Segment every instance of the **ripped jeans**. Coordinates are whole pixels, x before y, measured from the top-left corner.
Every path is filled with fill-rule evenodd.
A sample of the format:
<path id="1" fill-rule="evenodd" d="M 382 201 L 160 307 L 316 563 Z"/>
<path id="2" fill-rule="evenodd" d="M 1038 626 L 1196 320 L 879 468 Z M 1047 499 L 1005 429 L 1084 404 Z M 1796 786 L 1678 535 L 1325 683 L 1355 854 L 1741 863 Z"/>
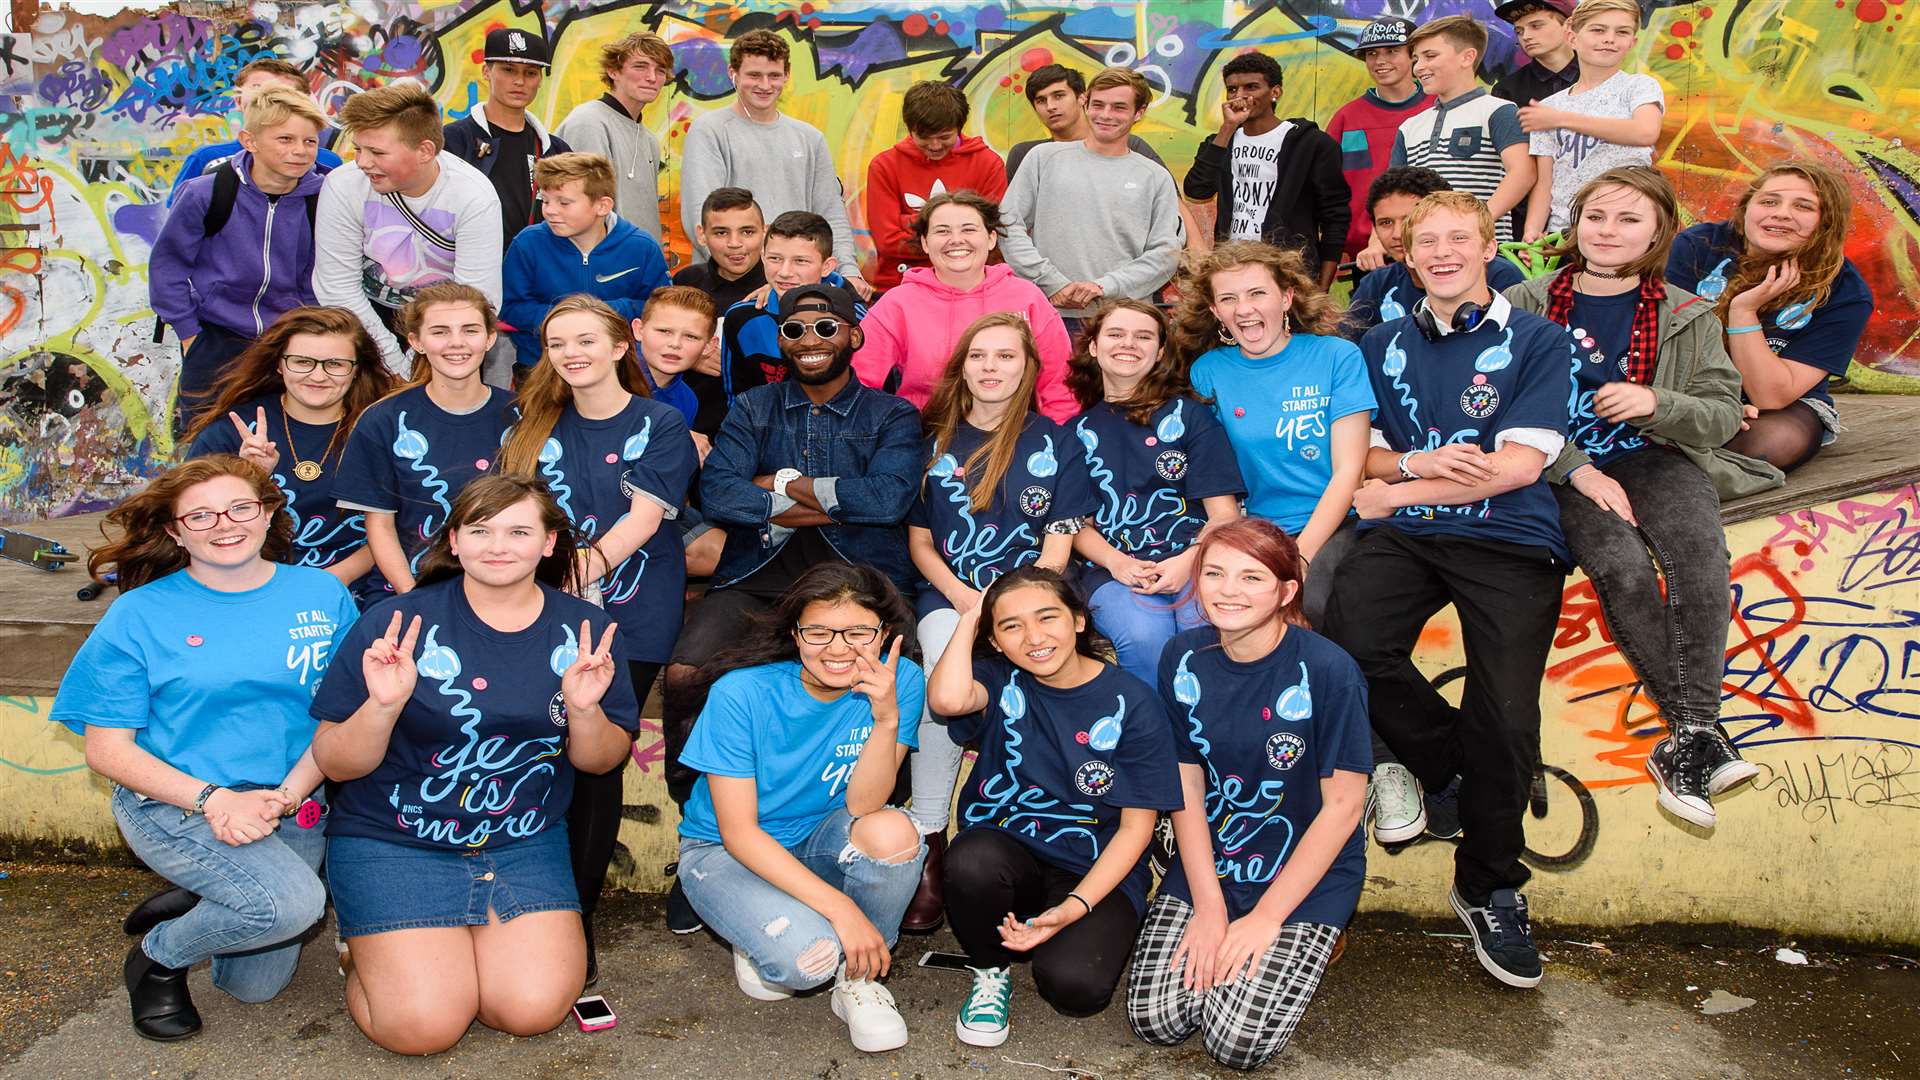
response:
<path id="1" fill-rule="evenodd" d="M 834 979 L 840 952 L 834 928 L 825 917 L 740 864 L 720 843 L 682 838 L 678 875 L 690 903 L 708 926 L 751 959 L 765 981 L 795 989 L 809 989 Z M 924 843 L 905 861 L 886 864 L 855 850 L 849 836 L 854 820 L 843 807 L 828 815 L 805 840 L 787 850 L 825 883 L 847 894 L 892 947 L 898 937 L 900 924 L 918 886 L 926 850 Z M 833 944 L 830 950 L 816 948 L 822 941 Z"/>

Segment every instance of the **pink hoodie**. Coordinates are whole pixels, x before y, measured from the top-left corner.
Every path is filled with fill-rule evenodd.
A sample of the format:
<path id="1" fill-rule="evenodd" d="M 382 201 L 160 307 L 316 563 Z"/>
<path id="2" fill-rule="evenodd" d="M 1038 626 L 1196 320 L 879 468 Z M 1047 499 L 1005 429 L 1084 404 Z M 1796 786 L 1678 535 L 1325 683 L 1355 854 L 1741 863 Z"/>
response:
<path id="1" fill-rule="evenodd" d="M 863 384 L 879 389 L 896 368 L 902 373 L 897 393 L 919 408 L 924 408 L 958 339 L 975 320 L 994 311 L 1022 312 L 1033 331 L 1041 362 L 1037 394 L 1037 411 L 1062 424 L 1082 411 L 1065 382 L 1072 347 L 1061 316 L 1037 285 L 1016 276 L 1007 264 L 987 265 L 982 285 L 963 292 L 940 281 L 932 268 L 918 267 L 907 271 L 900 286 L 886 292 L 860 323 L 865 341 L 853 358 L 853 370 Z"/>

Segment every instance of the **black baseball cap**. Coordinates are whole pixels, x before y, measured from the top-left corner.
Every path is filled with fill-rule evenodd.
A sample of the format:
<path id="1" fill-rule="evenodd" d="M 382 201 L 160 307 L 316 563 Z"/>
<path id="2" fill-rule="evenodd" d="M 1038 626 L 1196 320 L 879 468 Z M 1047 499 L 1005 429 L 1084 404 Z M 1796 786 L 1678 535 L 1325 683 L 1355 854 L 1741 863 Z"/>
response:
<path id="1" fill-rule="evenodd" d="M 858 318 L 854 299 L 845 289 L 823 283 L 796 286 L 780 297 L 779 315 L 783 320 L 798 314 L 800 303 L 810 300 L 824 302 L 828 312 L 851 324 L 858 324 Z M 812 305 L 809 310 L 819 311 L 817 305 Z"/>
<path id="2" fill-rule="evenodd" d="M 512 28 L 497 28 L 487 33 L 484 41 L 483 62 L 506 62 L 527 64 L 545 69 L 550 68 L 550 59 L 546 43 L 540 35 L 525 30 Z"/>
<path id="3" fill-rule="evenodd" d="M 1537 11 L 1547 11 L 1566 17 L 1570 15 L 1571 7 L 1569 0 L 1504 0 L 1495 7 L 1494 15 L 1511 24 Z"/>
<path id="4" fill-rule="evenodd" d="M 1358 55 L 1372 48 L 1407 45 L 1416 27 L 1412 20 L 1393 16 L 1385 16 L 1371 21 L 1361 32 L 1356 42 L 1353 52 Z"/>

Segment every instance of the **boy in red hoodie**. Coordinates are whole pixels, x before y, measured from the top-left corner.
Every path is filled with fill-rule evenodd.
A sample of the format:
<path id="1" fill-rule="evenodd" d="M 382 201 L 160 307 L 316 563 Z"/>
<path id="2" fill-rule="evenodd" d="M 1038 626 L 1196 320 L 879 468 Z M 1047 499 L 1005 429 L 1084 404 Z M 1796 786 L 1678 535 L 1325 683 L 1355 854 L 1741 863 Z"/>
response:
<path id="1" fill-rule="evenodd" d="M 1008 187 L 1003 160 L 979 137 L 961 134 L 971 109 L 965 96 L 958 88 L 935 80 L 914 83 L 904 94 L 902 114 L 909 136 L 870 160 L 866 193 L 866 219 L 878 255 L 870 281 L 879 290 L 897 286 L 906 269 L 929 266 L 929 260 L 915 233 L 914 224 L 927 200 L 937 194 L 970 189 L 997 203 Z"/>

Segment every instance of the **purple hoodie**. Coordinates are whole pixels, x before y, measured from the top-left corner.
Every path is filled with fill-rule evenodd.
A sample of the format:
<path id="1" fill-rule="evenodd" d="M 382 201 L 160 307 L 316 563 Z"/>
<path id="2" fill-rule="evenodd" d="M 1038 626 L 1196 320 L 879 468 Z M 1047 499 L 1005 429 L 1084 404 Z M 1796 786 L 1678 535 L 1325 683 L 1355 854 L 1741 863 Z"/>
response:
<path id="1" fill-rule="evenodd" d="M 852 360 L 855 376 L 868 387 L 882 387 L 895 368 L 902 374 L 896 394 L 924 409 L 951 353 L 964 331 L 982 315 L 1004 311 L 1023 313 L 1034 335 L 1041 363 L 1036 394 L 1036 410 L 1059 424 L 1071 419 L 1082 411 L 1065 381 L 1072 346 L 1061 316 L 1038 286 L 1017 276 L 1004 264 L 987 265 L 981 286 L 963 292 L 940 281 L 931 267 L 917 267 L 907 270 L 900 285 L 884 293 L 860 323 L 864 341 Z"/>
<path id="2" fill-rule="evenodd" d="M 241 180 L 230 216 L 218 234 L 209 239 L 202 230 L 215 183 L 212 173 L 189 180 L 180 190 L 152 250 L 149 263 L 150 302 L 154 312 L 184 340 L 199 335 L 203 323 L 210 323 L 245 338 L 255 338 L 289 309 L 317 303 L 312 286 L 315 240 L 306 202 L 319 196 L 325 169 L 310 170 L 289 194 L 270 198 L 254 186 L 251 176 L 252 155 L 244 150 L 232 159 Z"/>

